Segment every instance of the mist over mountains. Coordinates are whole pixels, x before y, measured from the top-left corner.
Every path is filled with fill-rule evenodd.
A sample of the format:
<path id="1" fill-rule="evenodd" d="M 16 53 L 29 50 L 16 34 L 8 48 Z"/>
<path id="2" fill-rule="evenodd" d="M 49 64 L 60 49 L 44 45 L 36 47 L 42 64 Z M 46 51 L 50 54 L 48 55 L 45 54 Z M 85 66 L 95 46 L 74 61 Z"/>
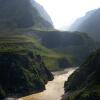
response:
<path id="1" fill-rule="evenodd" d="M 38 3 L 33 0 L 30 0 L 33 5 L 38 11 L 43 19 L 44 19 L 53 25 L 53 23 L 50 16 L 49 15 L 45 10 L 43 6 L 42 6 Z"/>
<path id="2" fill-rule="evenodd" d="M 44 27 L 49 28 L 53 28 L 52 22 L 51 24 L 50 21 L 42 17 L 40 16 L 43 16 L 39 13 L 38 9 L 36 9 L 40 7 L 40 5 L 36 3 L 35 4 L 35 0 L 33 5 L 30 1 L 31 0 L 0 0 L 0 29 L 9 28 L 13 29 L 14 28 L 24 28 L 33 27 L 37 28 L 36 27 L 40 28 Z M 43 9 L 44 13 L 46 14 L 45 10 L 44 10 L 41 6 L 41 10 Z M 36 7 L 37 5 L 37 8 Z"/>
<path id="3" fill-rule="evenodd" d="M 48 81 L 52 81 L 54 79 L 53 74 L 49 71 L 60 71 L 65 69 L 66 68 L 79 66 L 87 57 L 91 53 L 95 51 L 96 51 L 96 49 L 100 48 L 100 43 L 96 40 L 99 40 L 100 35 L 99 34 L 99 21 L 100 9 L 94 10 L 90 12 L 84 17 L 73 25 L 73 31 L 75 31 L 77 27 L 77 31 L 75 32 L 61 31 L 54 29 L 53 24 L 53 23 L 50 17 L 41 5 L 40 5 L 33 0 L 0 0 L 0 100 L 7 97 L 20 97 L 32 94 L 45 90 L 45 85 Z M 97 51 L 94 56 L 92 56 L 94 60 L 89 59 L 89 62 L 84 63 L 85 69 L 84 67 L 82 71 L 82 75 L 80 71 L 78 76 L 81 76 L 85 79 L 81 81 L 76 79 L 76 81 L 71 80 L 73 84 L 69 85 L 73 90 L 73 86 L 78 87 L 77 83 L 74 82 L 82 82 L 86 79 L 87 75 L 89 77 L 95 77 L 93 76 L 95 75 L 91 76 L 93 71 L 94 74 L 95 64 L 96 63 L 97 63 L 97 70 L 96 70 L 99 74 L 100 69 L 99 67 L 100 63 L 98 63 L 100 59 L 100 50 L 99 52 Z M 78 30 L 78 25 L 80 28 L 80 24 L 82 24 L 82 29 Z M 88 73 L 87 67 L 92 72 L 88 74 Z M 67 84 L 65 83 L 66 84 L 65 88 L 67 91 Z M 80 100 L 78 99 L 69 99 L 72 100 Z M 97 58 L 95 62 L 94 58 Z M 85 74 L 84 75 L 85 70 L 87 73 Z M 91 62 L 91 61 L 95 63 L 93 64 Z M 94 39 L 91 38 L 95 38 L 96 42 Z M 86 35 L 89 34 L 90 36 Z M 5 34 L 3 32 L 4 30 Z M 74 29 L 76 26 L 75 30 Z M 84 33 L 87 32 L 89 33 Z"/>
<path id="4" fill-rule="evenodd" d="M 94 39 L 98 41 L 100 41 L 100 26 L 99 28 L 100 24 L 100 8 L 87 12 L 85 16 L 78 19 L 74 22 L 70 28 L 70 31 L 76 31 L 85 32 Z"/>

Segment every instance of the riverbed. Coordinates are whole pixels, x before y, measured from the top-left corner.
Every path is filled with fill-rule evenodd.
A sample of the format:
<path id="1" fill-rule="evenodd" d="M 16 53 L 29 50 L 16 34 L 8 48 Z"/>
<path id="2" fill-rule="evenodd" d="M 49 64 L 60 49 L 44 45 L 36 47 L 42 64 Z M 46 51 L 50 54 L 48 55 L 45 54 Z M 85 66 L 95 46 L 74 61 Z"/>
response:
<path id="1" fill-rule="evenodd" d="M 40 93 L 34 94 L 24 97 L 23 97 L 18 100 L 60 100 L 62 96 L 64 93 L 64 83 L 68 78 L 75 70 L 77 68 L 70 68 L 63 70 L 64 71 L 53 72 L 54 76 L 54 80 L 49 82 L 48 83 L 46 86 L 46 90 L 44 90 L 44 91 Z"/>

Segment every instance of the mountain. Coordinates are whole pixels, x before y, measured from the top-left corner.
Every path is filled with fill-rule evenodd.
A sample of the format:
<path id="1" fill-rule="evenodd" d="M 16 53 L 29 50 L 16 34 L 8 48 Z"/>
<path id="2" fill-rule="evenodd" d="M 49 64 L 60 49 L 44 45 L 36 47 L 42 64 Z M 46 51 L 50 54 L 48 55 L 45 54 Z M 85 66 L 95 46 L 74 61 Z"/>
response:
<path id="1" fill-rule="evenodd" d="M 64 85 L 65 91 L 65 95 L 64 95 L 62 100 L 100 100 L 100 76 L 99 78 L 100 72 L 100 50 L 95 51 L 97 52 L 92 53 L 84 63 L 67 79 L 69 80 L 65 82 L 65 87 Z"/>
<path id="2" fill-rule="evenodd" d="M 36 50 L 34 44 L 30 41 L 25 38 L 20 36 L 21 37 L 15 36 L 17 37 L 11 36 L 13 37 L 0 37 L 0 100 L 2 100 L 2 98 L 15 96 L 18 97 L 19 97 L 32 94 L 38 92 L 43 91 L 45 88 L 45 84 L 49 81 L 53 80 L 53 76 L 52 74 L 47 68 L 44 63 L 43 59 L 40 55 L 34 51 Z"/>
<path id="3" fill-rule="evenodd" d="M 32 32 L 31 30 L 30 34 L 37 38 L 37 39 L 41 44 L 47 48 L 52 50 L 63 55 L 68 58 L 70 62 L 71 61 L 74 64 L 79 64 L 85 60 L 85 59 L 90 53 L 94 51 L 99 47 L 100 47 L 94 40 L 85 33 L 77 32 L 69 32 L 65 31 L 65 32 L 53 30 L 51 31 L 40 31 Z"/>
<path id="4" fill-rule="evenodd" d="M 15 50 L 15 52 L 17 51 L 24 50 L 33 51 L 35 54 L 40 55 L 41 55 L 44 62 L 44 63 L 49 70 L 52 71 L 60 70 L 64 68 L 66 68 L 72 66 L 71 62 L 62 54 L 61 53 L 57 53 L 57 52 L 47 48 L 40 43 L 39 40 L 37 40 L 34 36 L 26 35 L 14 35 L 14 34 L 10 36 L 0 36 L 0 51 L 7 52 L 9 51 L 13 53 Z"/>
<path id="5" fill-rule="evenodd" d="M 50 25 L 53 25 L 53 23 L 50 17 L 43 7 L 44 6 L 42 6 L 33 0 L 31 0 L 32 3 L 35 8 L 37 9 L 41 16 L 42 17 L 47 21 L 52 24 Z"/>
<path id="6" fill-rule="evenodd" d="M 100 27 L 99 29 L 100 23 L 100 16 L 99 18 L 100 14 L 100 8 L 98 9 L 97 9 L 87 12 L 86 15 L 78 19 L 74 22 L 70 28 L 70 31 L 77 31 L 89 33 L 87 34 L 97 41 L 100 41 L 99 37 L 100 39 Z"/>
<path id="7" fill-rule="evenodd" d="M 29 27 L 38 28 L 36 27 L 41 28 L 53 28 L 53 26 L 48 20 L 44 20 L 46 19 L 40 16 L 42 16 L 38 10 L 36 8 L 37 5 L 40 6 L 38 5 L 40 4 L 35 5 L 37 3 L 32 4 L 30 0 L 0 0 L 0 29 L 5 30 L 10 29 L 10 30 L 18 28 L 31 28 Z"/>
<path id="8" fill-rule="evenodd" d="M 53 71 L 55 70 L 59 70 L 63 68 L 63 67 L 67 68 L 66 67 L 72 66 L 65 56 L 64 56 L 61 54 L 59 54 L 54 51 L 49 49 L 44 46 L 33 36 L 25 35 L 26 32 L 30 33 L 29 29 L 30 30 L 33 29 L 48 30 L 49 29 L 53 30 L 53 27 L 51 19 L 49 16 L 42 7 L 42 6 L 37 3 L 33 0 L 34 1 L 28 0 L 0 0 L 0 35 L 0 51 L 7 52 L 9 51 L 13 53 L 14 51 L 19 50 L 19 51 L 24 49 L 27 50 L 33 51 L 37 54 L 41 55 L 45 64 L 48 68 L 49 69 Z"/>
<path id="9" fill-rule="evenodd" d="M 53 76 L 48 69 L 52 70 L 52 71 L 56 70 L 60 70 L 72 66 L 66 58 L 61 54 L 55 52 L 43 46 L 35 37 L 28 35 L 18 35 L 12 34 L 14 35 L 6 36 L 0 36 L 0 80 L 0 99 L 4 97 L 13 96 L 21 97 L 22 96 L 28 95 L 34 93 L 39 92 L 45 89 L 45 85 L 48 81 L 53 79 Z M 17 89 L 16 87 L 17 85 Z"/>

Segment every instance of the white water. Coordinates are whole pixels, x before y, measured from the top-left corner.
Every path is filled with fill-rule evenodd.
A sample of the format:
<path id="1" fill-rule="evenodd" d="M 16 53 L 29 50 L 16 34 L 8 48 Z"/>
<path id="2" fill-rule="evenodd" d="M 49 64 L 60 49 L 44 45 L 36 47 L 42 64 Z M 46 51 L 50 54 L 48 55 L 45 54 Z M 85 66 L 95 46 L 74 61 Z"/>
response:
<path id="1" fill-rule="evenodd" d="M 64 93 L 64 83 L 68 78 L 75 70 L 77 68 L 68 68 L 70 69 L 66 69 L 66 70 L 53 73 L 54 75 L 54 80 L 49 82 L 48 83 L 46 86 L 46 90 L 40 93 L 34 94 L 24 97 L 18 100 L 60 100 L 62 96 Z"/>

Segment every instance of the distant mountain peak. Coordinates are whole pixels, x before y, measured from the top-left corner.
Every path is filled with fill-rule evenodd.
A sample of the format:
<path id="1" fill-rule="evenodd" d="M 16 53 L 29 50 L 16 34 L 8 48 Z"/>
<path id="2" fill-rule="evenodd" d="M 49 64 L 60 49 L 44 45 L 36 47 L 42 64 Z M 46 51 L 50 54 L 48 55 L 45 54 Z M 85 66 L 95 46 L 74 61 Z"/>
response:
<path id="1" fill-rule="evenodd" d="M 92 10 L 88 12 L 87 12 L 85 16 L 78 19 L 74 22 L 70 28 L 70 31 L 77 31 L 89 33 L 87 34 L 96 40 L 96 41 L 100 41 L 100 26 L 99 28 L 100 24 L 100 8 Z"/>

